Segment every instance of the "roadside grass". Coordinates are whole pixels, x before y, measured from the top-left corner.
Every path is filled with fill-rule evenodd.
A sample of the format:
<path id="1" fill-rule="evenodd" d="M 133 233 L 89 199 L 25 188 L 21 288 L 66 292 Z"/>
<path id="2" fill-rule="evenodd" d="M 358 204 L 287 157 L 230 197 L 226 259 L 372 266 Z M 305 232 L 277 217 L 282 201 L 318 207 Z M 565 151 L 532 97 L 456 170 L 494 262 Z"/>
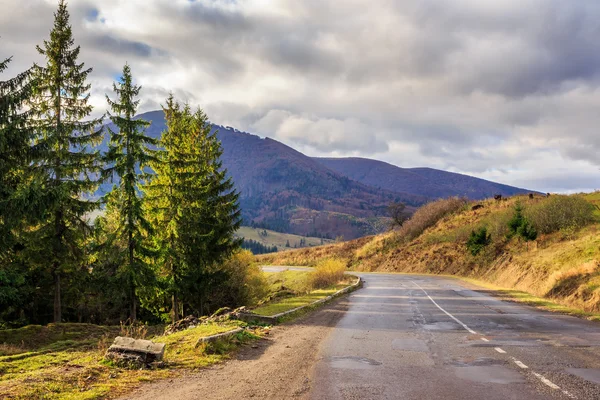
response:
<path id="1" fill-rule="evenodd" d="M 273 273 L 265 273 L 270 289 L 270 294 L 267 301 L 252 310 L 253 313 L 264 316 L 271 316 L 300 307 L 308 305 L 331 295 L 351 284 L 352 278 L 344 275 L 345 265 L 338 260 L 328 259 L 320 262 L 313 271 L 293 271 L 289 270 Z"/>
<path id="2" fill-rule="evenodd" d="M 531 306 L 548 311 L 564 314 L 586 319 L 592 321 L 600 321 L 600 312 L 588 312 L 581 309 L 567 306 L 550 300 L 546 298 L 538 297 L 523 291 L 512 289 L 503 288 L 487 282 L 471 278 L 447 275 L 443 275 L 446 277 L 461 280 L 489 290 L 488 294 L 502 299 L 506 301 L 511 301 Z"/>
<path id="3" fill-rule="evenodd" d="M 141 383 L 176 376 L 186 369 L 200 368 L 220 361 L 227 358 L 227 353 L 239 343 L 249 339 L 251 335 L 239 335 L 230 342 L 219 345 L 219 351 L 208 353 L 204 346 L 195 347 L 197 342 L 201 337 L 224 332 L 244 324 L 238 321 L 230 321 L 225 323 L 201 325 L 197 327 L 165 336 L 157 336 L 150 339 L 167 345 L 165 355 L 166 368 L 149 370 L 131 370 L 114 367 L 111 362 L 104 361 L 104 355 L 113 338 L 119 334 L 119 327 L 105 327 L 86 324 L 54 324 L 49 327 L 27 327 L 0 331 L 0 336 L 4 342 L 1 348 L 4 355 L 0 357 L 0 398 L 15 399 L 94 399 L 115 397 L 133 389 Z M 60 328 L 58 332 L 78 332 L 67 336 L 76 337 L 73 339 L 61 340 L 65 335 L 57 333 L 56 325 Z M 98 337 L 99 332 L 105 333 Z M 58 337 L 56 341 L 51 340 Z"/>
<path id="4" fill-rule="evenodd" d="M 349 285 L 347 284 L 338 284 L 325 289 L 319 289 L 303 295 L 285 298 L 281 300 L 268 303 L 253 310 L 253 313 L 265 316 L 271 316 L 303 306 L 307 305 L 331 295 Z"/>

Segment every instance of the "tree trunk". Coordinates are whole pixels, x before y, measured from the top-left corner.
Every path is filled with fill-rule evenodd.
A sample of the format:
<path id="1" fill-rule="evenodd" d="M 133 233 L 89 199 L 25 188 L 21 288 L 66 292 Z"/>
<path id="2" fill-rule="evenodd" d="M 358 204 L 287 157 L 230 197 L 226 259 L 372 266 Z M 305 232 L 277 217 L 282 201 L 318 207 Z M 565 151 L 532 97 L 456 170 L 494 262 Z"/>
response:
<path id="1" fill-rule="evenodd" d="M 130 318 L 132 323 L 137 319 L 136 300 L 135 286 L 133 268 L 134 270 L 134 247 L 131 229 L 131 222 L 128 227 L 129 231 L 129 256 L 130 278 L 130 293 L 131 299 Z"/>
<path id="2" fill-rule="evenodd" d="M 58 271 L 58 267 L 57 265 L 54 274 L 54 284 L 55 288 L 54 293 L 54 322 L 59 324 L 62 320 L 61 297 L 61 288 L 60 275 Z"/>
<path id="3" fill-rule="evenodd" d="M 177 295 L 174 293 L 173 292 L 172 299 L 172 323 L 176 322 L 177 321 L 179 316 L 178 309 L 178 302 Z"/>
<path id="4" fill-rule="evenodd" d="M 131 287 L 131 302 L 130 317 L 132 324 L 137 318 L 137 305 L 135 291 L 135 287 L 132 282 Z"/>

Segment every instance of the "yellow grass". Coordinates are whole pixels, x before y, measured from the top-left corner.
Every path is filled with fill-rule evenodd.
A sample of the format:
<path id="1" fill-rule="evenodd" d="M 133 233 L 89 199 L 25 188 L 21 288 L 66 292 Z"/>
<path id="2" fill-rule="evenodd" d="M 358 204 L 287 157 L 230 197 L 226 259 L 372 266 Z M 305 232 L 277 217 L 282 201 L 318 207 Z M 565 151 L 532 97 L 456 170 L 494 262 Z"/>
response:
<path id="1" fill-rule="evenodd" d="M 219 361 L 225 358 L 226 354 L 207 354 L 195 346 L 198 338 L 226 331 L 240 325 L 237 321 L 223 324 L 210 324 L 164 336 L 154 337 L 153 341 L 167 343 L 165 358 L 168 368 L 152 370 L 131 370 L 114 367 L 103 360 L 106 347 L 119 332 L 119 327 L 102 327 L 86 324 L 52 324 L 48 327 L 31 326 L 18 329 L 0 331 L 0 336 L 5 343 L 1 348 L 5 356 L 0 357 L 0 398 L 17 399 L 97 399 L 117 396 L 135 388 L 141 383 L 178 375 L 185 369 L 202 367 Z M 73 339 L 59 340 L 70 332 Z M 98 337 L 99 331 L 105 331 L 106 335 Z"/>
<path id="2" fill-rule="evenodd" d="M 489 200 L 471 203 L 464 209 L 444 217 L 408 243 L 398 239 L 397 234 L 387 234 L 364 238 L 344 243 L 260 257 L 258 262 L 282 265 L 316 265 L 319 261 L 332 257 L 340 258 L 352 270 L 367 271 L 442 274 L 476 279 L 512 290 L 571 309 L 578 309 L 583 314 L 600 312 L 600 223 L 594 222 L 582 228 L 577 226 L 569 227 L 562 214 L 561 224 L 568 226 L 547 234 L 540 234 L 535 242 L 526 244 L 516 238 L 506 239 L 508 221 L 514 213 L 515 202 L 519 201 L 524 205 L 526 216 L 529 209 L 536 213 L 541 209 L 546 211 L 544 218 L 561 211 L 555 204 L 570 202 L 539 196 L 531 199 L 526 195 L 501 201 Z M 478 255 L 473 257 L 467 250 L 466 243 L 471 231 L 485 226 L 492 235 L 493 243 Z M 600 192 L 582 197 L 600 206 Z M 483 209 L 471 210 L 473 204 L 483 204 Z"/>

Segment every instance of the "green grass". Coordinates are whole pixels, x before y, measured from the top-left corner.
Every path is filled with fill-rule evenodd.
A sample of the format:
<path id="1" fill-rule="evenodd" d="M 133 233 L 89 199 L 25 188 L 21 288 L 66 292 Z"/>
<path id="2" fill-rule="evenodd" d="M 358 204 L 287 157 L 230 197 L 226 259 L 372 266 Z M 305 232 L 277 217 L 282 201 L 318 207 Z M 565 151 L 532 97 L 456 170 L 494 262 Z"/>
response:
<path id="1" fill-rule="evenodd" d="M 203 325 L 166 336 L 157 336 L 151 340 L 166 344 L 165 360 L 169 368 L 152 370 L 130 370 L 115 367 L 103 360 L 105 351 L 119 331 L 118 327 L 104 327 L 86 324 L 59 324 L 59 330 L 53 323 L 47 327 L 31 326 L 16 329 L 0 331 L 0 336 L 4 343 L 0 348 L 5 355 L 0 358 L 0 398 L 21 399 L 96 399 L 116 396 L 127 392 L 144 382 L 176 376 L 185 370 L 203 367 L 220 361 L 227 358 L 227 352 L 250 336 L 246 334 L 235 338 L 232 342 L 220 345 L 220 351 L 208 353 L 204 346 L 195 347 L 199 338 L 230 330 L 241 325 L 237 320 L 224 323 Z M 69 335 L 72 339 L 51 341 Z M 105 332 L 103 336 L 98 336 L 98 332 Z"/>
<path id="2" fill-rule="evenodd" d="M 329 288 L 323 289 L 315 290 L 303 295 L 285 298 L 281 300 L 271 302 L 252 310 L 255 314 L 266 316 L 271 316 L 303 306 L 307 305 L 331 295 L 347 286 L 347 284 L 340 284 Z"/>
<path id="3" fill-rule="evenodd" d="M 328 239 L 324 239 L 322 244 L 320 238 L 312 237 L 307 237 L 296 235 L 283 233 L 267 230 L 243 226 L 236 232 L 236 236 L 245 238 L 245 239 L 257 241 L 266 246 L 276 246 L 279 251 L 294 249 L 294 244 L 298 248 L 300 248 L 300 240 L 303 239 L 306 243 L 304 247 L 316 246 L 333 243 L 335 241 Z M 260 235 L 264 231 L 266 230 L 267 236 Z M 290 248 L 285 246 L 289 240 Z"/>

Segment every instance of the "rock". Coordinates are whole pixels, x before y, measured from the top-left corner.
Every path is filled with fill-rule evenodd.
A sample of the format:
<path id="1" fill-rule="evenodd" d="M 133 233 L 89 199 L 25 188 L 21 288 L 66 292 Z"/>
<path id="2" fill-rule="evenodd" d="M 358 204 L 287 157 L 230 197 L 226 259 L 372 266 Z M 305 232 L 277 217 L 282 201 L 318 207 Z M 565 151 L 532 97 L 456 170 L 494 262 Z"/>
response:
<path id="1" fill-rule="evenodd" d="M 198 326 L 198 325 L 204 321 L 192 315 L 190 315 L 166 327 L 164 334 L 166 335 Z"/>
<path id="2" fill-rule="evenodd" d="M 165 344 L 157 343 L 147 340 L 136 339 L 118 336 L 114 341 L 107 351 L 104 358 L 111 361 L 120 367 L 131 369 L 145 368 L 156 362 L 161 362 L 163 358 L 165 349 Z"/>

